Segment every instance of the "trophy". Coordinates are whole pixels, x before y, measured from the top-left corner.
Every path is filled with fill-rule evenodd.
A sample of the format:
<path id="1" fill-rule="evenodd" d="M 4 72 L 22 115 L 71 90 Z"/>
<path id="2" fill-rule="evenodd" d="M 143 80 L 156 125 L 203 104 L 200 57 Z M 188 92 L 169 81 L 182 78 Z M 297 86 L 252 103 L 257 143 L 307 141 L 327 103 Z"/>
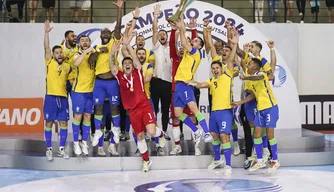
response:
<path id="1" fill-rule="evenodd" d="M 180 17 L 184 12 L 186 8 L 187 7 L 193 2 L 196 0 L 181 0 L 179 7 L 177 10 L 177 12 L 169 18 L 167 19 L 169 23 L 173 23 L 172 24 L 176 21 L 180 19 Z"/>

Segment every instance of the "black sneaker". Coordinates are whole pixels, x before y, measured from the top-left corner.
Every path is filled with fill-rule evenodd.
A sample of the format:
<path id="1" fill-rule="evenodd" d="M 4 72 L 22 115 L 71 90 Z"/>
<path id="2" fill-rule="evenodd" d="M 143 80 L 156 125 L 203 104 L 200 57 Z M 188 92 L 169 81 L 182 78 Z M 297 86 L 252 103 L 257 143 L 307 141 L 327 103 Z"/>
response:
<path id="1" fill-rule="evenodd" d="M 104 141 L 109 141 L 110 139 L 110 135 L 111 135 L 109 131 L 105 131 L 104 137 Z"/>
<path id="2" fill-rule="evenodd" d="M 171 140 L 171 139 L 166 131 L 164 136 L 166 140 Z"/>
<path id="3" fill-rule="evenodd" d="M 182 132 L 180 135 L 180 140 L 184 140 L 184 134 Z"/>

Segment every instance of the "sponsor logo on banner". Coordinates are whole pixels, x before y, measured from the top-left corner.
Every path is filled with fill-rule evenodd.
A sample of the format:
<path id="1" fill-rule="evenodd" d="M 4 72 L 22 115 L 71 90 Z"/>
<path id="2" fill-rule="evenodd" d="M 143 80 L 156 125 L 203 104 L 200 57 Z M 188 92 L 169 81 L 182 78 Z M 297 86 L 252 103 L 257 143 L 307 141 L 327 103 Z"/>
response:
<path id="1" fill-rule="evenodd" d="M 203 19 L 210 19 L 210 24 L 213 28 L 212 35 L 215 40 L 221 40 L 226 43 L 227 30 L 224 21 L 229 20 L 237 28 L 241 36 L 239 44 L 241 45 L 256 40 L 262 43 L 263 47 L 261 54 L 270 62 L 270 50 L 266 44 L 267 38 L 259 31 L 245 20 L 237 15 L 221 7 L 201 1 L 194 1 L 187 9 L 184 14 L 186 24 L 192 16 L 197 19 L 197 31 L 199 36 L 203 37 Z M 277 65 L 274 74 L 276 78 L 272 82 L 273 91 L 279 106 L 280 115 L 280 119 L 277 124 L 277 128 L 301 128 L 301 120 L 300 116 L 295 114 L 300 114 L 299 99 L 295 81 L 286 63 L 276 48 Z M 142 35 L 146 38 L 145 45 L 147 49 L 152 49 L 152 26 L 154 5 L 161 4 L 161 13 L 159 17 L 158 30 L 164 30 L 170 33 L 171 28 L 167 20 L 177 9 L 179 1 L 172 1 L 163 1 L 145 6 L 140 8 L 140 15 L 136 23 L 136 30 L 138 35 Z M 100 30 L 105 27 L 109 27 L 113 32 L 116 22 L 112 24 L 76 25 L 71 28 L 78 34 L 78 38 L 82 33 L 90 36 L 93 45 L 100 44 Z M 202 60 L 195 78 L 198 81 L 205 81 L 209 78 L 211 73 L 209 60 L 205 50 L 201 50 L 202 56 Z M 200 104 L 199 110 L 204 113 L 207 120 L 209 119 L 208 108 L 208 94 L 206 89 L 201 89 Z M 240 100 L 242 82 L 239 78 L 235 78 L 233 89 L 234 101 Z M 133 19 L 132 12 L 122 17 L 122 31 L 125 30 L 124 25 Z M 69 29 L 64 25 L 62 32 L 59 35 L 59 42 L 63 37 L 63 32 Z M 131 45 L 136 43 L 134 38 Z"/>
<path id="2" fill-rule="evenodd" d="M 43 133 L 43 98 L 0 98 L 0 133 Z"/>
<path id="3" fill-rule="evenodd" d="M 201 178 L 199 179 L 188 179 L 178 180 L 162 181 L 143 184 L 134 188 L 134 191 L 138 192 L 147 191 L 163 192 L 166 191 L 170 192 L 185 191 L 199 192 L 205 190 L 203 189 L 208 189 L 216 191 L 237 191 L 241 192 L 252 191 L 262 191 L 273 192 L 282 191 L 283 188 L 279 185 L 264 181 L 257 180 L 235 179 L 225 179 L 219 178 L 215 179 L 209 178 Z"/>
<path id="4" fill-rule="evenodd" d="M 301 95 L 300 98 L 300 103 L 302 119 L 302 127 L 305 128 L 312 130 L 334 130 L 334 109 L 333 111 L 334 105 L 334 95 Z"/>

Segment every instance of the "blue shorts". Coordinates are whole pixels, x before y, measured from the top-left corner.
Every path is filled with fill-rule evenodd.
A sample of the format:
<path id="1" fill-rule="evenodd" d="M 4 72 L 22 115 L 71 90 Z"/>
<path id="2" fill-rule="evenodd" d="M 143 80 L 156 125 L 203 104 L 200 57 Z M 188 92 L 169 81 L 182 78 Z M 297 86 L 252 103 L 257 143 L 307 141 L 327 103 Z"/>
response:
<path id="1" fill-rule="evenodd" d="M 276 128 L 276 125 L 279 118 L 279 112 L 278 105 L 275 106 L 264 110 L 262 110 L 257 112 L 255 118 L 254 125 L 255 127 L 270 128 Z"/>
<path id="2" fill-rule="evenodd" d="M 44 107 L 43 111 L 44 115 L 44 120 L 47 121 L 56 121 L 54 120 L 63 121 L 68 121 L 69 119 L 69 111 L 68 98 L 60 96 L 58 96 L 46 95 L 44 101 Z"/>
<path id="3" fill-rule="evenodd" d="M 222 134 L 222 133 L 226 134 L 230 134 L 232 129 L 233 113 L 233 109 L 228 109 L 224 110 L 212 111 L 210 116 L 209 123 L 209 128 L 210 132 L 213 132 L 217 134 Z"/>
<path id="4" fill-rule="evenodd" d="M 154 113 L 155 111 L 155 110 L 153 102 L 151 98 L 149 100 L 153 110 Z M 157 118 L 155 112 L 154 115 L 155 119 L 157 122 Z"/>
<path id="5" fill-rule="evenodd" d="M 102 119 L 103 125 L 106 125 L 106 120 L 108 116 L 109 116 L 111 120 L 111 110 L 110 106 L 109 101 L 105 101 L 103 107 L 103 117 Z"/>
<path id="6" fill-rule="evenodd" d="M 73 113 L 78 114 L 84 114 L 82 113 L 92 114 L 94 113 L 93 98 L 93 93 L 79 93 L 72 91 L 71 94 L 72 103 L 72 107 Z"/>
<path id="7" fill-rule="evenodd" d="M 99 106 L 103 105 L 106 98 L 110 99 L 109 100 L 109 103 L 114 106 L 118 106 L 120 102 L 120 95 L 119 86 L 117 80 L 104 80 L 96 79 L 95 82 L 95 84 L 93 92 L 93 97 L 94 105 L 98 105 Z"/>
<path id="8" fill-rule="evenodd" d="M 257 103 L 255 99 L 251 101 L 244 104 L 245 112 L 246 116 L 248 121 L 254 121 L 255 119 L 255 115 L 257 112 Z"/>
<path id="9" fill-rule="evenodd" d="M 194 93 L 194 87 L 186 84 L 187 83 L 181 82 L 176 82 L 175 90 L 174 95 L 174 99 L 173 97 L 174 103 L 174 107 L 178 107 L 185 108 L 189 102 L 195 102 L 196 104 L 196 101 Z"/>

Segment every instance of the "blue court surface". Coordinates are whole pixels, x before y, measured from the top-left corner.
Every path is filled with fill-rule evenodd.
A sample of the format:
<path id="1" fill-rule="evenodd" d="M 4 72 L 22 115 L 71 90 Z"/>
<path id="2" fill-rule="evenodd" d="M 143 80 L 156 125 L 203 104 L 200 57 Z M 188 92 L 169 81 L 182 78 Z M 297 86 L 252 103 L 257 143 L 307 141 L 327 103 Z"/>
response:
<path id="1" fill-rule="evenodd" d="M 213 171 L 202 169 L 176 170 L 154 170 L 147 173 L 143 173 L 139 171 L 116 172 L 108 171 L 46 171 L 13 169 L 0 169 L 1 178 L 0 183 L 0 191 L 8 191 L 13 192 L 18 191 L 22 192 L 27 191 L 49 191 L 61 192 L 70 191 L 104 191 L 108 192 L 127 191 L 134 191 L 138 192 L 151 191 L 159 192 L 170 191 L 187 191 L 191 192 L 220 191 L 301 191 L 305 192 L 309 191 L 324 192 L 334 192 L 334 186 L 333 180 L 334 176 L 334 165 L 326 166 L 290 167 L 282 167 L 274 174 L 267 174 L 265 169 L 252 173 L 239 168 L 235 168 L 231 177 L 223 176 L 221 170 L 218 169 Z"/>

